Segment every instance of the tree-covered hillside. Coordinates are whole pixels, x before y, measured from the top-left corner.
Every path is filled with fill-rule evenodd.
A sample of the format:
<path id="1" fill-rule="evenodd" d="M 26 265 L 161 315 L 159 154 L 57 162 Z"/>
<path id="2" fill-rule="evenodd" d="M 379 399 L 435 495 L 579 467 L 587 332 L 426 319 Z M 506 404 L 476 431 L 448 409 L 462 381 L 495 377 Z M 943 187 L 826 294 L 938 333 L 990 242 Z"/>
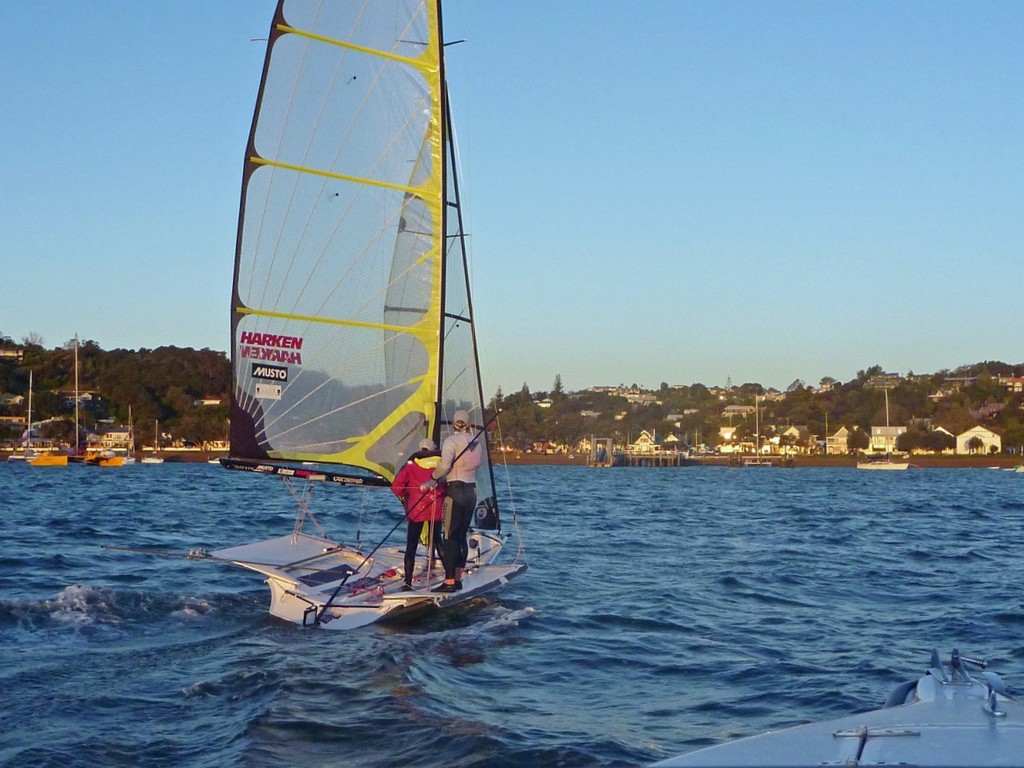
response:
<path id="1" fill-rule="evenodd" d="M 102 432 L 106 425 L 127 425 L 130 409 L 137 434 L 147 435 L 150 443 L 155 419 L 160 421 L 161 431 L 180 441 L 200 442 L 225 439 L 230 385 L 230 367 L 225 353 L 205 349 L 197 351 L 189 348 L 163 347 L 153 349 L 104 351 L 95 342 L 86 340 L 78 343 L 78 389 L 83 394 L 80 421 L 83 428 Z M 13 405 L 10 395 L 28 396 L 30 370 L 33 377 L 33 422 L 42 422 L 55 417 L 65 417 L 42 426 L 43 436 L 66 440 L 74 432 L 75 349 L 74 339 L 51 351 L 32 343 L 17 345 L 0 333 L 0 349 L 21 351 L 21 359 L 0 356 L 0 415 L 24 415 L 28 403 Z M 218 405 L 200 404 L 207 398 L 220 401 Z"/>
<path id="2" fill-rule="evenodd" d="M 924 441 L 930 427 L 939 426 L 956 435 L 979 423 L 1002 434 L 1004 451 L 1024 447 L 1024 416 L 1021 387 L 1024 366 L 990 361 L 925 375 L 892 375 L 873 365 L 845 383 L 826 376 L 814 387 L 795 380 L 783 393 L 752 382 L 728 387 L 662 385 L 656 390 L 642 390 L 635 386 L 597 387 L 577 392 L 564 392 L 557 374 L 550 392 L 531 392 L 526 385 L 510 396 L 497 392 L 489 406 L 502 409 L 497 436 L 505 445 L 525 450 L 541 442 L 572 448 L 589 436 L 612 438 L 621 443 L 634 441 L 642 430 L 679 437 L 681 444 L 715 446 L 720 441 L 720 427 L 734 426 L 739 437 L 752 435 L 756 427 L 752 409 L 757 398 L 761 436 L 769 436 L 797 426 L 808 443 L 844 427 L 865 429 L 886 423 L 886 389 L 890 424 L 908 426 L 908 441 Z M 150 435 L 146 428 L 159 418 L 161 430 L 182 441 L 200 442 L 225 438 L 231 370 L 224 352 L 168 347 L 153 349 L 104 351 L 93 341 L 79 342 L 79 389 L 93 396 L 81 417 L 84 428 L 101 430 L 105 424 L 126 425 L 130 405 L 137 434 Z M 74 341 L 50 351 L 29 340 L 18 345 L 0 332 L 0 382 L 0 416 L 24 417 L 25 405 L 11 404 L 11 395 L 28 395 L 30 369 L 34 378 L 33 422 L 64 416 L 63 424 L 51 423 L 52 437 L 64 437 L 60 429 L 73 431 Z M 221 400 L 217 406 L 196 404 L 209 397 Z"/>
<path id="3" fill-rule="evenodd" d="M 634 441 L 642 430 L 654 431 L 660 439 L 674 434 L 682 444 L 716 446 L 722 426 L 735 426 L 738 438 L 752 436 L 755 430 L 754 406 L 756 397 L 762 438 L 798 426 L 808 441 L 821 440 L 843 427 L 865 429 L 886 424 L 886 389 L 890 424 L 908 426 L 908 441 L 939 425 L 955 435 L 979 424 L 1002 434 L 1004 450 L 1017 451 L 1024 443 L 1024 415 L 1020 380 L 1024 371 L 1024 365 L 986 362 L 926 375 L 887 376 L 878 365 L 859 372 L 856 378 L 845 383 L 826 377 L 815 387 L 796 381 L 783 392 L 752 383 L 725 388 L 702 385 L 672 386 L 664 382 L 658 390 L 644 391 L 633 386 L 603 387 L 572 393 L 562 392 L 558 377 L 551 392 L 532 392 L 525 386 L 512 396 L 496 393 L 491 405 L 502 409 L 500 438 L 508 445 L 525 450 L 539 441 L 571 446 L 592 435 L 625 443 Z M 728 406 L 747 406 L 747 413 L 730 413 Z"/>

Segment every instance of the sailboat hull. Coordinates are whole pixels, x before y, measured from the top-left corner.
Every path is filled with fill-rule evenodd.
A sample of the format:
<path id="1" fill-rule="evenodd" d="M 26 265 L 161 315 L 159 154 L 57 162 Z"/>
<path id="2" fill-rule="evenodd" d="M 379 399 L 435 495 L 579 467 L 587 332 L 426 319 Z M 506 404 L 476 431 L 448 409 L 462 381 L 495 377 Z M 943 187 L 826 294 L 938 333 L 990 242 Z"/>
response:
<path id="1" fill-rule="evenodd" d="M 865 470 L 884 471 L 901 471 L 909 469 L 909 462 L 867 461 L 869 462 L 858 462 L 857 469 Z"/>
<path id="2" fill-rule="evenodd" d="M 69 459 L 67 455 L 53 452 L 49 453 L 40 453 L 28 459 L 30 466 L 68 466 Z"/>
<path id="3" fill-rule="evenodd" d="M 400 547 L 381 548 L 372 556 L 324 538 L 301 533 L 211 552 L 208 559 L 231 562 L 237 566 L 263 574 L 271 592 L 270 615 L 302 626 L 338 630 L 352 629 L 421 610 L 451 606 L 497 589 L 527 570 L 526 564 L 493 564 L 502 548 L 502 537 L 493 533 L 471 532 L 470 551 L 461 591 L 449 593 L 431 592 L 444 580 L 440 562 L 432 566 L 423 554 L 417 558 L 412 591 L 404 591 L 404 550 Z"/>

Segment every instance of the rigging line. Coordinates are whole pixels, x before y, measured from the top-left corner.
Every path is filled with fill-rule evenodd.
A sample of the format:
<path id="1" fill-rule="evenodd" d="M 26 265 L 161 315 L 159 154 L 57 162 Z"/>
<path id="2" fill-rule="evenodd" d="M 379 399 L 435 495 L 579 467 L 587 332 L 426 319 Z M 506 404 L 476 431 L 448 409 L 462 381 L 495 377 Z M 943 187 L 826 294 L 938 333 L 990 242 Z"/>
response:
<path id="1" fill-rule="evenodd" d="M 345 574 L 336 588 L 318 612 L 314 620 L 314 624 L 319 624 L 324 614 L 331 606 L 333 601 L 342 588 L 353 573 L 357 573 L 372 557 L 391 535 L 405 520 L 404 514 L 394 526 L 355 569 Z"/>
<path id="2" fill-rule="evenodd" d="M 513 525 L 516 531 L 517 549 L 513 562 L 518 562 L 521 556 L 526 562 L 524 544 L 517 512 L 517 506 L 508 469 L 507 453 L 502 449 L 501 455 L 504 472 L 506 488 L 506 493 L 508 497 L 512 516 Z M 504 449 L 504 439 L 500 420 L 497 416 L 500 412 L 499 410 L 496 415 L 496 427 L 499 442 Z"/>
<path id="3" fill-rule="evenodd" d="M 304 492 L 300 495 L 288 476 L 281 475 L 281 478 L 298 507 L 296 519 L 293 531 L 293 536 L 301 533 L 304 521 L 308 517 L 323 538 L 328 538 L 327 533 L 309 508 L 314 486 L 312 482 L 306 481 Z"/>

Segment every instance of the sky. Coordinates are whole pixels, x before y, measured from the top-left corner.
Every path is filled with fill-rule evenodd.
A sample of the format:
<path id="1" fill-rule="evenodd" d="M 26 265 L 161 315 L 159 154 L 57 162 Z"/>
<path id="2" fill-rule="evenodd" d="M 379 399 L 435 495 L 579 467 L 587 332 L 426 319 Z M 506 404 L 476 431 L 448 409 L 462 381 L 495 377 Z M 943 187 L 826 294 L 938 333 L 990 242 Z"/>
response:
<path id="1" fill-rule="evenodd" d="M 582 2 L 452 0 L 443 7 L 446 39 L 467 41 L 448 48 L 446 64 L 461 157 L 463 199 L 472 252 L 473 288 L 485 394 L 562 386 L 758 383 L 782 389 L 794 381 L 848 380 L 869 367 L 924 374 L 984 360 L 1024 363 L 1024 98 L 1024 3 L 1005 1 L 716 2 L 588 0 Z M 229 298 L 243 157 L 274 3 L 269 0 L 177 0 L 173 2 L 14 0 L 2 3 L 9 33 L 0 51 L 0 333 L 20 341 L 32 334 L 51 349 L 78 335 L 106 349 L 175 346 L 228 350 Z"/>

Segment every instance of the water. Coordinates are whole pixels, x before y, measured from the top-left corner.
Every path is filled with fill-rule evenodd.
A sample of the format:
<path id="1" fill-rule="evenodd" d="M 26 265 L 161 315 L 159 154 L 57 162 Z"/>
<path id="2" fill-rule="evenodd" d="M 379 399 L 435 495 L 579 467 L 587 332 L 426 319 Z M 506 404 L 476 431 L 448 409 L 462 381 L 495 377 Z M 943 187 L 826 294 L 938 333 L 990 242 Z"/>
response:
<path id="1" fill-rule="evenodd" d="M 306 630 L 269 618 L 268 592 L 258 576 L 229 566 L 106 550 L 102 545 L 131 545 L 175 552 L 241 543 L 291 530 L 293 503 L 279 481 L 204 465 L 166 464 L 115 469 L 0 466 L 0 595 L 0 764 L 14 766 L 633 766 L 770 728 L 877 708 L 896 684 L 922 673 L 932 647 L 988 659 L 1013 690 L 1024 690 L 1024 570 L 1018 549 L 1024 537 L 1024 475 L 980 469 L 869 473 L 848 469 L 609 469 L 516 466 L 507 470 L 525 542 L 529 573 L 490 598 L 402 624 L 343 633 Z M 359 531 L 371 543 L 398 520 L 393 505 L 378 490 L 318 488 L 313 507 L 329 532 Z"/>

